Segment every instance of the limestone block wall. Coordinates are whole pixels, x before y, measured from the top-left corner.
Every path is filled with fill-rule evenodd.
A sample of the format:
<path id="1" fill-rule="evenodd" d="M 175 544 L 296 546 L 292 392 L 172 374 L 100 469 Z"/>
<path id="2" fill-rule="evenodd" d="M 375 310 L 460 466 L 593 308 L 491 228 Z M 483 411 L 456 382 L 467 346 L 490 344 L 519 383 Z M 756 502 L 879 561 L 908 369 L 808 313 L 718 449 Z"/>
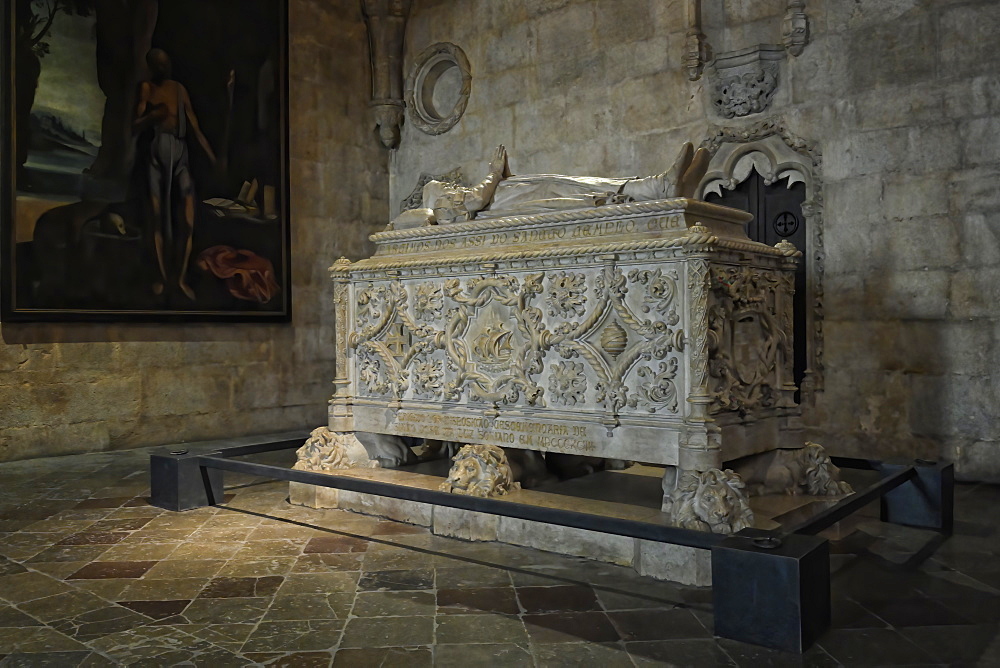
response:
<path id="1" fill-rule="evenodd" d="M 514 172 L 619 175 L 649 174 L 665 170 L 682 140 L 700 141 L 717 127 L 745 127 L 769 117 L 822 151 L 825 259 L 824 302 L 826 388 L 804 412 L 813 436 L 835 453 L 866 456 L 944 456 L 957 462 L 960 477 L 1000 480 L 1000 380 L 994 372 L 1000 362 L 1000 195 L 1000 53 L 992 38 L 1000 29 L 1000 4 L 989 0 L 807 0 L 811 38 L 803 53 L 782 63 L 777 91 L 766 112 L 728 120 L 714 113 L 707 78 L 691 83 L 681 65 L 684 48 L 684 3 L 675 0 L 472 0 L 415 0 L 407 35 L 406 66 L 432 42 L 454 42 L 467 52 L 474 78 L 466 115 L 447 133 L 434 137 L 406 124 L 401 147 L 390 159 L 390 205 L 394 213 L 423 172 L 442 174 L 459 167 L 468 182 L 481 178 L 493 146 L 507 144 Z M 734 50 L 761 42 L 779 43 L 784 0 L 741 2 L 705 0 L 707 39 L 719 50 Z"/>
<path id="2" fill-rule="evenodd" d="M 47 455 L 113 449 L 314 427 L 324 423 L 333 374 L 333 319 L 328 266 L 340 254 L 357 259 L 369 253 L 366 237 L 388 219 L 386 155 L 374 136 L 367 106 L 370 88 L 366 33 L 359 2 L 348 0 L 290 0 L 290 158 L 294 321 L 289 325 L 54 325 L 0 324 L 0 461 Z"/>

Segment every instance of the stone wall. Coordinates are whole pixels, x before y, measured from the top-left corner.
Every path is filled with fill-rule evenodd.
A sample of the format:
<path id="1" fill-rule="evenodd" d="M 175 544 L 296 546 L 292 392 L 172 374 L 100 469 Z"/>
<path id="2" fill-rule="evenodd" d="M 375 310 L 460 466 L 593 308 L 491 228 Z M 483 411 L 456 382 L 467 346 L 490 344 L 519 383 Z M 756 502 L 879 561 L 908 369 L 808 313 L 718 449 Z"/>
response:
<path id="1" fill-rule="evenodd" d="M 357 259 L 369 253 L 367 236 L 388 218 L 386 156 L 375 138 L 367 107 L 370 83 L 366 33 L 359 4 L 354 0 L 290 0 L 290 158 L 294 321 L 289 325 L 48 325 L 2 324 L 0 332 L 0 461 L 47 455 L 113 449 L 315 427 L 325 423 L 333 370 L 331 288 L 326 268 L 341 254 Z"/>
<path id="2" fill-rule="evenodd" d="M 390 161 L 390 202 L 394 213 L 422 173 L 442 174 L 458 167 L 470 183 L 483 175 L 493 146 L 507 144 L 514 172 L 616 175 L 649 174 L 665 170 L 682 140 L 702 141 L 716 126 L 743 127 L 769 117 L 822 150 L 822 188 L 825 199 L 825 389 L 805 414 L 814 436 L 835 453 L 879 457 L 897 455 L 952 458 L 963 477 L 1000 480 L 1000 378 L 991 372 L 1000 362 L 1000 219 L 997 183 L 1000 178 L 1000 52 L 992 42 L 1000 27 L 1000 4 L 986 0 L 808 0 L 811 41 L 803 53 L 782 63 L 776 95 L 765 112 L 727 121 L 714 114 L 706 77 L 691 83 L 682 67 L 685 3 L 675 0 L 465 0 L 415 0 L 407 35 L 407 68 L 417 53 L 436 41 L 454 42 L 467 52 L 474 77 L 466 116 L 447 133 L 434 138 L 407 124 L 401 146 Z M 705 0 L 707 38 L 720 52 L 762 42 L 779 43 L 784 0 Z"/>

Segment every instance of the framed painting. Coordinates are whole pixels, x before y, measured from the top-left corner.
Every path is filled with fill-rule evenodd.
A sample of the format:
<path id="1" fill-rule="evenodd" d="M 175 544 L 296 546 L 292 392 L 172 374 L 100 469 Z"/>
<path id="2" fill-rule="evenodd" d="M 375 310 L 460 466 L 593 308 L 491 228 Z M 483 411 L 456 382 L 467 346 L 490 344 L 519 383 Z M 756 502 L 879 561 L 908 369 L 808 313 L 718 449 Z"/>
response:
<path id="1" fill-rule="evenodd" d="M 165 321 L 288 321 L 291 313 L 287 132 L 287 0 L 11 0 L 3 11 L 3 113 L 0 182 L 0 264 L 3 321 L 128 320 Z"/>

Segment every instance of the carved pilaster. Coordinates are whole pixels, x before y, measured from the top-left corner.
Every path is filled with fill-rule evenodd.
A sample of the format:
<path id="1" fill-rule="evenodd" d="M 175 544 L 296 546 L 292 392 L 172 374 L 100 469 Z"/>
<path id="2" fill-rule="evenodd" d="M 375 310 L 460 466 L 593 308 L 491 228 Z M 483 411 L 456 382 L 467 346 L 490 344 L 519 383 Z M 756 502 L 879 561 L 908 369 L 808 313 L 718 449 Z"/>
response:
<path id="1" fill-rule="evenodd" d="M 700 0 L 688 0 L 686 7 L 687 17 L 687 28 L 685 40 L 685 48 L 682 60 L 683 65 L 687 71 L 688 78 L 692 81 L 698 80 L 701 76 L 705 63 L 709 60 L 707 39 L 701 30 L 701 15 Z"/>
<path id="2" fill-rule="evenodd" d="M 808 28 L 808 19 L 804 11 L 805 5 L 804 0 L 789 0 L 782 24 L 782 41 L 785 48 L 790 55 L 799 56 L 808 42 L 809 35 Z"/>
<path id="3" fill-rule="evenodd" d="M 368 30 L 372 80 L 372 107 L 381 142 L 387 148 L 397 148 L 400 140 L 400 127 L 403 121 L 403 43 L 406 21 L 413 0 L 362 0 L 364 13 Z"/>
<path id="4" fill-rule="evenodd" d="M 335 341 L 335 363 L 334 394 L 330 402 L 329 425 L 332 430 L 342 432 L 354 431 L 354 426 L 352 407 L 351 370 L 354 366 L 348 363 L 349 334 L 351 330 L 350 305 L 350 284 L 348 272 L 351 262 L 342 256 L 331 268 L 334 285 Z"/>

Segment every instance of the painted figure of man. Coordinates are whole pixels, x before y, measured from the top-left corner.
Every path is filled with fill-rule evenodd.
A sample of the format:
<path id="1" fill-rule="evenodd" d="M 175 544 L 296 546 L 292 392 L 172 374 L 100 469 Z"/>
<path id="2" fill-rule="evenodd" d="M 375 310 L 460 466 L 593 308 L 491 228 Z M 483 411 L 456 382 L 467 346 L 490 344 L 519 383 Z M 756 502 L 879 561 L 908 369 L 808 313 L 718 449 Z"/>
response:
<path id="1" fill-rule="evenodd" d="M 212 163 L 216 164 L 216 157 L 201 130 L 187 91 L 183 85 L 171 78 L 171 60 L 165 51 L 154 48 L 146 56 L 151 79 L 141 85 L 134 126 L 137 133 L 152 127 L 152 137 L 147 168 L 149 195 L 154 221 L 153 237 L 161 279 L 153 285 L 154 294 L 162 294 L 167 286 L 175 286 L 192 301 L 196 295 L 185 280 L 191 252 L 195 213 L 195 192 L 189 165 L 186 137 L 189 128 Z M 178 215 L 174 216 L 175 204 Z"/>

